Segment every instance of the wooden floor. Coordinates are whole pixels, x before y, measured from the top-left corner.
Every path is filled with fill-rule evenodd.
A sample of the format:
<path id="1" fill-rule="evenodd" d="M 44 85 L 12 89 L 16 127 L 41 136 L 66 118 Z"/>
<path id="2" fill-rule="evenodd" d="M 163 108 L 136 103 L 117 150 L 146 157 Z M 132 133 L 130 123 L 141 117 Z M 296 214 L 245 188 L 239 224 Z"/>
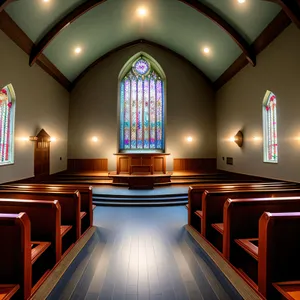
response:
<path id="1" fill-rule="evenodd" d="M 101 300 L 112 299 L 116 300 L 125 299 L 169 300 L 176 299 L 180 300 L 191 299 L 225 300 L 242 298 L 208 256 L 191 237 L 184 227 L 187 222 L 187 213 L 185 207 L 151 207 L 147 208 L 133 207 L 97 207 L 94 212 L 94 223 L 97 227 L 95 233 L 84 249 L 79 254 L 47 299 L 74 299 Z"/>

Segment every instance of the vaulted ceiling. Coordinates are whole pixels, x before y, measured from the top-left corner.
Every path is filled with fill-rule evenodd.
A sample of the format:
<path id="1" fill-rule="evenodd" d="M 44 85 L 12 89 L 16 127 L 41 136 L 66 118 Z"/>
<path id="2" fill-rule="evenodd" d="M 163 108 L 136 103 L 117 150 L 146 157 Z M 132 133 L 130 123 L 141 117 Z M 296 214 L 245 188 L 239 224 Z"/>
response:
<path id="1" fill-rule="evenodd" d="M 245 0 L 243 4 L 241 0 L 101 0 L 22 0 L 8 1 L 0 0 L 0 4 L 7 2 L 4 10 L 35 44 L 31 52 L 30 63 L 33 64 L 42 52 L 70 82 L 74 81 L 85 69 L 100 57 L 116 48 L 134 41 L 143 39 L 163 46 L 184 57 L 199 69 L 214 83 L 229 67 L 243 53 L 251 64 L 255 65 L 255 54 L 250 46 L 278 14 L 282 7 L 274 2 L 279 1 Z M 145 8 L 145 16 L 140 16 L 137 12 L 139 8 Z M 80 54 L 73 51 L 78 47 L 82 48 Z M 209 48 L 209 54 L 202 51 L 205 47 Z"/>

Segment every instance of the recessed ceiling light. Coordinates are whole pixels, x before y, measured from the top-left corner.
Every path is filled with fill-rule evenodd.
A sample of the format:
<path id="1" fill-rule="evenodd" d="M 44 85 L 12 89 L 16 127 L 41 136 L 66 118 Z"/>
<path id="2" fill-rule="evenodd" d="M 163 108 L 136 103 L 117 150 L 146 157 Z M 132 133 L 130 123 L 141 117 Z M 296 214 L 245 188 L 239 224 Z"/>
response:
<path id="1" fill-rule="evenodd" d="M 203 50 L 204 53 L 208 54 L 210 51 L 211 50 L 207 47 L 206 46 Z"/>
<path id="2" fill-rule="evenodd" d="M 81 53 L 82 49 L 80 47 L 76 47 L 78 48 L 75 48 L 74 52 L 77 54 Z"/>
<path id="3" fill-rule="evenodd" d="M 238 3 L 242 4 L 243 2 L 244 4 L 246 0 L 238 0 Z"/>
<path id="4" fill-rule="evenodd" d="M 147 12 L 147 10 L 145 8 L 141 7 L 137 9 L 137 11 L 138 15 L 142 17 L 145 16 L 146 16 Z"/>

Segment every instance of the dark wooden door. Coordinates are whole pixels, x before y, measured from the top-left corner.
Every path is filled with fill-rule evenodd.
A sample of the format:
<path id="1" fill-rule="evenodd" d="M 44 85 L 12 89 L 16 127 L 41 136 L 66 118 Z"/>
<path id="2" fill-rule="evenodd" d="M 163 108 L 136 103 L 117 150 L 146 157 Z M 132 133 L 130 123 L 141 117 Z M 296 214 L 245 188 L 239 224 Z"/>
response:
<path id="1" fill-rule="evenodd" d="M 37 136 L 37 139 L 35 143 L 34 158 L 34 174 L 36 178 L 41 178 L 49 176 L 50 166 L 50 136 L 42 129 Z"/>

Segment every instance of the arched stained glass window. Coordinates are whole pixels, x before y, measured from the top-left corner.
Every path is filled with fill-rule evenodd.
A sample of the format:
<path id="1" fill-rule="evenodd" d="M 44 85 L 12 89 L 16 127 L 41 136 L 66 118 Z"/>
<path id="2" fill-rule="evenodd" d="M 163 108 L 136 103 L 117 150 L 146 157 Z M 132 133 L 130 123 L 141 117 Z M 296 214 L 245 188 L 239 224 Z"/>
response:
<path id="1" fill-rule="evenodd" d="M 271 92 L 267 90 L 263 103 L 263 121 L 264 143 L 264 162 L 278 163 L 278 153 L 277 130 L 277 124 L 276 101 L 276 96 Z"/>
<path id="2" fill-rule="evenodd" d="M 151 61 L 141 54 L 130 66 L 120 80 L 120 152 L 137 151 L 164 152 L 164 89 L 165 83 L 163 77 L 155 66 L 155 63 Z"/>
<path id="3" fill-rule="evenodd" d="M 15 100 L 14 92 L 12 86 L 13 85 L 8 85 L 0 90 L 0 165 L 10 164 L 14 162 L 14 122 Z"/>

